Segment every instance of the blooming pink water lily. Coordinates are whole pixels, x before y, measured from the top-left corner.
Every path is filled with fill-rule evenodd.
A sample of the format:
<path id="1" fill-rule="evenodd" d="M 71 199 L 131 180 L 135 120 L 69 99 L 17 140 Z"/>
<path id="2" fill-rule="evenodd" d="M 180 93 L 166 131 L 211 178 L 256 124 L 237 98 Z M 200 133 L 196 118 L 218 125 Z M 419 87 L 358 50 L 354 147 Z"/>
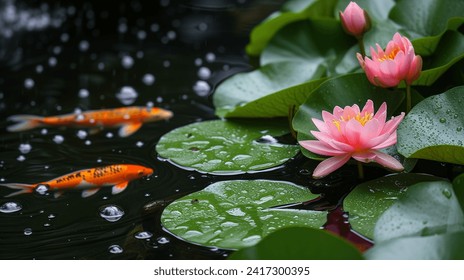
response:
<path id="1" fill-rule="evenodd" d="M 397 86 L 403 79 L 408 86 L 419 77 L 422 69 L 422 56 L 416 55 L 413 47 L 409 39 L 400 35 L 399 33 L 395 33 L 392 40 L 387 45 L 385 51 L 376 43 L 377 51 L 375 51 L 373 47 L 370 47 L 372 59 L 366 56 L 365 58 L 359 53 L 356 55 L 361 66 L 364 70 L 369 81 L 374 85 L 386 88 Z"/>
<path id="2" fill-rule="evenodd" d="M 332 114 L 326 111 L 322 111 L 323 121 L 315 118 L 311 119 L 319 131 L 311 131 L 312 135 L 318 140 L 307 140 L 299 142 L 302 147 L 314 153 L 331 157 L 321 162 L 316 168 L 313 173 L 313 178 L 320 178 L 329 174 L 344 165 L 351 158 L 365 163 L 376 162 L 387 168 L 397 171 L 401 171 L 404 169 L 401 163 L 391 156 L 378 150 L 397 144 L 397 128 L 404 116 L 404 112 L 386 122 L 387 108 L 385 101 L 374 115 L 374 103 L 369 99 L 362 110 L 356 104 L 352 106 L 347 106 L 343 109 L 338 106 L 335 107 Z"/>
<path id="3" fill-rule="evenodd" d="M 370 29 L 370 20 L 367 12 L 354 2 L 350 2 L 343 12 L 340 12 L 340 19 L 343 27 L 345 31 L 349 34 L 359 38 L 368 30 Z"/>

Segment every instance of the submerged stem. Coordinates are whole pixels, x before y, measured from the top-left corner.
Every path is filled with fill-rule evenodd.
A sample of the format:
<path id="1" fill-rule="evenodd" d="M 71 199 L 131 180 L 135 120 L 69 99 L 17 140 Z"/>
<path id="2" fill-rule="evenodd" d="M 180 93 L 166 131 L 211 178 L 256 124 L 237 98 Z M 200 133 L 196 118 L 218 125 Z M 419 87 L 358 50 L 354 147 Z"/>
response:
<path id="1" fill-rule="evenodd" d="M 362 162 L 357 161 L 359 162 L 357 162 L 358 170 L 358 176 L 360 180 L 363 180 L 364 178 L 364 171 L 363 167 Z"/>
<path id="2" fill-rule="evenodd" d="M 411 86 L 408 84 L 406 84 L 406 114 L 408 114 L 411 109 Z"/>

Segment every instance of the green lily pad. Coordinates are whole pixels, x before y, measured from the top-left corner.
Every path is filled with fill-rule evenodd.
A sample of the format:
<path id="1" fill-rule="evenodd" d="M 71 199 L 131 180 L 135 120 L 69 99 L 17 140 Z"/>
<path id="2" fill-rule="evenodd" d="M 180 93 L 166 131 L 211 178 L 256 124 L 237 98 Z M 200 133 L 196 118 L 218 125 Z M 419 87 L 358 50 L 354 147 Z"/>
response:
<path id="1" fill-rule="evenodd" d="M 464 164 L 464 115 L 462 109 L 464 102 L 464 86 L 459 86 L 449 90 L 444 93 L 427 98 L 415 106 L 405 118 L 399 126 L 397 147 L 399 152 L 406 157 L 426 159 L 441 161 L 459 164 Z"/>
<path id="2" fill-rule="evenodd" d="M 408 188 L 407 192 L 402 196 L 387 210 L 382 214 L 378 220 L 374 230 L 374 242 L 381 242 L 399 237 L 410 236 L 424 236 L 454 232 L 464 230 L 464 216 L 452 187 L 451 183 L 444 181 L 436 181 L 434 182 L 424 182 L 416 184 Z"/>
<path id="3" fill-rule="evenodd" d="M 221 120 L 208 121 L 190 124 L 173 130 L 161 137 L 155 149 L 161 157 L 168 159 L 175 164 L 189 169 L 216 174 L 236 174 L 264 170 L 281 165 L 297 154 L 299 150 L 298 145 L 279 143 L 279 137 L 288 134 L 287 124 L 285 120 L 275 120 L 264 122 L 245 120 L 226 121 Z"/>
<path id="4" fill-rule="evenodd" d="M 246 47 L 247 53 L 252 56 L 257 56 L 261 53 L 268 43 L 279 30 L 290 23 L 306 19 L 313 16 L 322 17 L 328 17 L 332 15 L 333 9 L 337 0 L 292 0 L 294 1 L 289 1 L 282 7 L 281 11 L 275 12 L 252 30 L 250 37 L 250 42 Z"/>
<path id="5" fill-rule="evenodd" d="M 403 260 L 449 260 L 464 259 L 464 252 L 462 249 L 464 245 L 464 232 L 458 232 L 454 233 L 444 234 L 422 237 L 416 237 L 418 236 L 398 238 L 377 244 L 366 252 L 364 255 L 367 259 L 376 260 L 386 260 L 390 259 Z"/>
<path id="6" fill-rule="evenodd" d="M 218 86 L 213 95 L 213 103 L 216 109 L 216 115 L 223 117 L 283 117 L 288 115 L 289 106 L 298 105 L 304 101 L 307 95 L 311 90 L 319 85 L 321 81 L 309 83 L 305 83 L 306 81 L 316 79 L 322 76 L 323 72 L 322 66 L 314 65 L 309 65 L 305 62 L 281 62 L 267 65 L 257 70 L 247 73 L 240 73 L 233 76 L 222 83 Z"/>
<path id="7" fill-rule="evenodd" d="M 309 228 L 295 228 L 282 229 L 272 233 L 267 236 L 255 246 L 242 249 L 232 254 L 228 259 L 237 260 L 359 260 L 364 259 L 362 255 L 357 248 L 350 243 L 326 231 Z M 294 272 L 299 273 L 298 268 Z M 293 274 L 296 275 L 305 275 L 303 274 Z"/>
<path id="8" fill-rule="evenodd" d="M 408 187 L 420 182 L 435 181 L 441 180 L 440 178 L 423 174 L 416 174 L 411 173 L 407 174 L 402 174 L 392 175 L 373 180 L 359 185 L 344 199 L 343 206 L 344 210 L 349 213 L 349 221 L 352 228 L 357 232 L 371 239 L 374 239 L 374 228 L 381 215 L 399 199 L 405 195 L 408 191 Z"/>
<path id="9" fill-rule="evenodd" d="M 242 180 L 235 181 L 224 181 L 215 183 L 200 191 L 188 195 L 179 199 L 168 205 L 162 214 L 161 221 L 164 227 L 173 234 L 184 240 L 201 245 L 232 249 L 237 249 L 253 245 L 260 241 L 263 237 L 281 228 L 293 226 L 299 226 L 319 228 L 326 222 L 326 212 L 285 209 L 271 209 L 270 207 L 284 204 L 301 202 L 313 199 L 317 197 L 306 188 L 286 182 L 259 180 L 248 181 Z"/>
<path id="10" fill-rule="evenodd" d="M 344 32 L 338 20 L 327 18 L 319 18 L 290 24 L 277 33 L 263 52 L 260 59 L 261 65 L 265 65 L 278 62 L 285 62 L 289 61 L 302 62 L 307 62 L 308 67 L 322 66 L 327 76 L 335 74 L 335 67 L 340 61 L 351 46 L 356 44 L 356 40 Z"/>

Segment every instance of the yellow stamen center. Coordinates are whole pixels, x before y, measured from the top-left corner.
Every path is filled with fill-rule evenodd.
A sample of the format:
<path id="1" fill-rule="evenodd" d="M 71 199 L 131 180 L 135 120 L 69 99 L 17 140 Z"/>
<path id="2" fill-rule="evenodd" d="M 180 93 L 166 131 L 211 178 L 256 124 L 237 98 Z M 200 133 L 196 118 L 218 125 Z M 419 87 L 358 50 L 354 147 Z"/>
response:
<path id="1" fill-rule="evenodd" d="M 382 61 L 389 60 L 394 60 L 394 59 L 399 51 L 400 51 L 400 49 L 397 45 L 389 54 L 384 54 L 384 56 L 383 57 L 379 57 L 378 60 L 382 62 Z"/>
<path id="2" fill-rule="evenodd" d="M 345 118 L 342 115 L 339 120 L 335 120 L 335 119 L 332 121 L 339 131 L 340 131 L 340 122 L 346 122 L 352 119 L 354 119 L 357 121 L 363 126 L 370 120 L 373 118 L 373 113 L 367 113 L 367 112 L 363 114 L 365 115 L 358 114 L 354 116 L 349 116 Z"/>

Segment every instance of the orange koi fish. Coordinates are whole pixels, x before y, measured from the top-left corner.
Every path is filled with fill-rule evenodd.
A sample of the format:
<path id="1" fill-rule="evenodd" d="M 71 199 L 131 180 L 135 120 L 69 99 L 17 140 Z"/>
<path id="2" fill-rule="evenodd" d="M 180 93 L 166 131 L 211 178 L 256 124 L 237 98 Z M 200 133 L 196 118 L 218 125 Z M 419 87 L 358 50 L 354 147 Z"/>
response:
<path id="1" fill-rule="evenodd" d="M 138 165 L 128 164 L 117 164 L 106 166 L 80 170 L 58 177 L 49 181 L 33 184 L 11 183 L 1 183 L 1 185 L 14 189 L 18 189 L 20 190 L 5 197 L 13 196 L 25 193 L 31 193 L 35 191 L 41 192 L 45 190 L 55 191 L 59 195 L 63 190 L 70 189 L 83 189 L 82 197 L 87 197 L 93 195 L 102 187 L 109 186 L 113 186 L 112 190 L 112 194 L 117 194 L 124 191 L 130 181 L 153 174 L 153 170 L 150 168 Z M 40 187 L 42 190 L 38 191 Z"/>
<path id="2" fill-rule="evenodd" d="M 6 128 L 9 132 L 15 132 L 27 130 L 43 126 L 67 126 L 100 128 L 105 127 L 120 127 L 119 132 L 119 137 L 126 137 L 136 132 L 141 127 L 143 123 L 151 122 L 168 119 L 172 117 L 173 113 L 167 110 L 155 107 L 140 107 L 134 106 L 130 107 L 126 107 L 111 109 L 96 110 L 55 116 L 43 117 L 31 115 L 12 115 L 7 120 L 19 122 Z"/>

